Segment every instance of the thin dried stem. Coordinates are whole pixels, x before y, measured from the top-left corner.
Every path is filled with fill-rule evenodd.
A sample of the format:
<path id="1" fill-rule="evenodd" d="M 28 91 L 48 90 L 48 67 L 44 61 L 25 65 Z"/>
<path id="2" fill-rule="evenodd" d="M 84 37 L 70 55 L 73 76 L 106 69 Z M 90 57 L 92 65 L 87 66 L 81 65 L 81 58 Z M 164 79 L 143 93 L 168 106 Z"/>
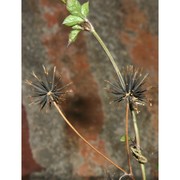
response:
<path id="1" fill-rule="evenodd" d="M 125 128 L 125 135 L 126 149 L 128 161 L 129 170 L 131 175 L 132 175 L 132 179 L 134 179 L 132 169 L 130 157 L 129 141 L 128 126 L 129 121 L 128 123 L 129 115 L 129 104 L 127 101 L 126 108 L 126 113 Z"/>
<path id="2" fill-rule="evenodd" d="M 140 140 L 139 131 L 138 127 L 137 122 L 135 111 L 132 110 L 131 112 L 132 114 L 134 127 L 136 140 L 136 144 L 139 149 L 140 147 Z M 140 164 L 142 174 L 143 180 L 146 180 L 146 176 L 145 165 L 141 163 Z"/>
<path id="3" fill-rule="evenodd" d="M 65 116 L 55 101 L 53 101 L 54 105 L 64 120 L 75 133 L 88 145 L 95 151 L 104 158 L 112 164 L 117 168 L 126 174 L 128 173 L 122 168 L 115 163 L 111 160 L 98 150 L 85 139 L 74 127 Z"/>

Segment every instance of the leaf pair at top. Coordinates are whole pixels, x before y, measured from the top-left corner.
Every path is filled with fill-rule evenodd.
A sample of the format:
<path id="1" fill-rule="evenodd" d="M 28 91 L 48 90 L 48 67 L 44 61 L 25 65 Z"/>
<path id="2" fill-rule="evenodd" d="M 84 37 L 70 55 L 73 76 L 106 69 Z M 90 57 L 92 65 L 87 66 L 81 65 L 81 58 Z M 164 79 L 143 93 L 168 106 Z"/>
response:
<path id="1" fill-rule="evenodd" d="M 67 10 L 69 11 L 70 15 L 65 18 L 63 22 L 63 24 L 67 26 L 72 27 L 72 30 L 69 35 L 69 43 L 67 44 L 70 44 L 76 40 L 79 33 L 84 28 L 81 26 L 85 21 L 86 23 L 86 19 L 89 13 L 89 2 L 87 2 L 81 5 L 78 0 L 68 0 L 66 1 L 67 2 L 63 1 L 66 5 Z"/>

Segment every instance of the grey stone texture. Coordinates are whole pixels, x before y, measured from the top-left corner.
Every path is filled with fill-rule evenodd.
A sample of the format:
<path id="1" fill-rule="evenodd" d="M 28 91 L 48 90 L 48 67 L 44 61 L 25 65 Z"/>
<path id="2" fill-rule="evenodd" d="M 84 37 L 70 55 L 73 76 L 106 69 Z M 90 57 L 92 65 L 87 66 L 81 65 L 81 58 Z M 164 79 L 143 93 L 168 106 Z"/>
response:
<path id="1" fill-rule="evenodd" d="M 43 40 L 45 36 L 49 37 L 59 31 L 59 36 L 68 36 L 69 29 L 62 27 L 62 23 L 47 28 L 47 22 L 44 17 L 45 12 L 54 13 L 54 6 L 61 7 L 57 18 L 63 19 L 67 13 L 62 4 L 56 0 L 52 0 L 49 5 L 54 4 L 53 7 L 43 5 L 43 1 L 29 0 L 22 0 L 22 81 L 23 101 L 27 114 L 30 136 L 29 140 L 34 160 L 45 169 L 41 172 L 35 172 L 31 174 L 30 179 L 35 180 L 47 179 L 54 180 L 72 180 L 91 179 L 112 179 L 105 174 L 107 170 L 113 179 L 119 179 L 121 172 L 109 164 L 104 167 L 95 163 L 88 161 L 93 164 L 90 166 L 94 173 L 94 177 L 87 177 L 77 173 L 79 168 L 87 160 L 81 156 L 78 137 L 69 129 L 54 107 L 49 112 L 40 111 L 38 106 L 30 104 L 29 96 L 31 95 L 31 88 L 24 83 L 26 79 L 31 79 L 33 71 L 42 76 L 42 64 L 49 68 L 58 65 L 58 61 L 63 61 L 63 68 L 69 69 L 68 74 L 64 75 L 73 79 L 78 74 L 71 69 L 71 61 L 68 61 L 67 54 L 72 50 L 77 49 L 83 40 L 84 49 L 92 78 L 97 87 L 94 90 L 99 97 L 100 101 L 100 109 L 103 113 L 102 125 L 95 140 L 89 140 L 96 145 L 96 141 L 103 141 L 105 150 L 111 158 L 121 166 L 127 169 L 127 162 L 125 148 L 124 144 L 120 142 L 120 136 L 125 133 L 124 123 L 125 119 L 125 104 L 110 104 L 110 95 L 103 89 L 106 85 L 105 80 L 113 80 L 115 76 L 114 70 L 104 52 L 98 43 L 92 35 L 86 32 L 82 33 L 76 43 L 72 44 L 73 48 L 61 53 L 59 57 L 54 55 L 54 59 L 48 55 L 48 49 Z M 127 49 L 126 44 L 120 40 L 121 32 L 127 31 L 124 22 L 124 18 L 126 18 L 126 13 L 123 8 L 127 2 L 120 0 L 90 0 L 90 13 L 89 18 L 109 49 L 116 61 L 119 67 L 129 64 L 134 64 L 132 57 Z M 158 128 L 152 123 L 152 119 L 157 122 L 157 94 L 153 96 L 155 110 L 153 111 L 147 107 L 141 107 L 141 113 L 137 116 L 140 129 L 142 148 L 144 154 L 149 160 L 146 166 L 147 174 L 147 179 L 158 179 L 157 171 L 158 133 Z M 157 13 L 158 9 L 156 0 L 128 0 L 128 3 L 135 3 L 139 10 L 144 12 L 147 18 L 146 20 L 148 25 L 146 27 L 151 34 L 157 36 Z M 72 112 L 71 107 L 81 109 L 81 103 L 76 103 L 76 107 L 69 101 L 73 98 L 79 98 L 74 93 L 71 98 L 66 100 L 64 109 L 68 117 L 67 112 Z M 137 178 L 141 173 L 138 163 L 132 159 L 134 173 Z M 78 85 L 73 82 L 76 89 L 80 88 L 81 82 L 89 84 L 88 79 L 78 79 Z M 155 71 L 157 75 L 157 69 L 144 67 L 150 74 L 150 78 L 154 76 Z M 85 112 L 80 110 L 78 116 L 86 117 Z M 83 97 L 91 98 L 91 94 L 86 93 L 85 89 Z M 130 136 L 134 134 L 132 123 L 130 125 Z M 62 29 L 67 32 L 62 35 L 58 29 Z M 157 80 L 152 80 L 153 85 L 157 86 Z M 96 126 L 96 123 L 87 125 L 91 127 Z M 63 47 L 58 48 L 65 48 L 66 44 L 61 43 Z M 93 89 L 90 83 L 87 87 Z M 55 42 L 54 47 L 58 49 Z M 65 13 L 61 13 L 62 8 Z M 69 115 L 73 120 L 73 115 Z M 140 66 L 143 67 L 143 62 Z"/>

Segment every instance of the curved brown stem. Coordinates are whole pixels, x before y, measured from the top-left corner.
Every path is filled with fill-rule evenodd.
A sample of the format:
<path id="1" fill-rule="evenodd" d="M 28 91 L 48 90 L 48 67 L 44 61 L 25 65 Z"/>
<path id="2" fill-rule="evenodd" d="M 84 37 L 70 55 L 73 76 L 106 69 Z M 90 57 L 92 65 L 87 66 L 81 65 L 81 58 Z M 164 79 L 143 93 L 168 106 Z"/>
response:
<path id="1" fill-rule="evenodd" d="M 88 145 L 95 151 L 104 158 L 112 164 L 117 168 L 126 174 L 128 174 L 124 169 L 119 166 L 111 160 L 98 150 L 85 139 L 74 127 L 65 116 L 59 107 L 56 102 L 53 101 L 54 105 L 64 120 L 75 133 Z"/>

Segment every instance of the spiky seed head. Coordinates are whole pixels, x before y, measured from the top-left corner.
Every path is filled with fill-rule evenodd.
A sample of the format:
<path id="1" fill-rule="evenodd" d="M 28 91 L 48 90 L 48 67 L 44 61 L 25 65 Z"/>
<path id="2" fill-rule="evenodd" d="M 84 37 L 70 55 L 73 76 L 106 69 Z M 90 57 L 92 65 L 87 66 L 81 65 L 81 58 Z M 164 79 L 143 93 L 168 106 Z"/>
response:
<path id="1" fill-rule="evenodd" d="M 32 74 L 34 78 L 34 81 L 26 80 L 26 83 L 32 87 L 34 92 L 34 93 L 31 97 L 36 99 L 32 102 L 40 105 L 40 109 L 42 110 L 46 105 L 50 107 L 51 107 L 52 102 L 54 102 L 58 104 L 63 100 L 63 95 L 66 94 L 67 91 L 64 89 L 72 83 L 70 83 L 64 86 L 61 86 L 61 83 L 60 78 L 57 78 L 55 77 L 56 73 L 56 67 L 53 68 L 52 73 L 48 73 L 50 72 L 43 66 L 44 74 L 43 72 L 44 76 L 42 78 L 38 77 L 34 72 Z"/>
<path id="2" fill-rule="evenodd" d="M 120 102 L 126 99 L 129 104 L 131 110 L 137 110 L 137 106 L 140 105 L 145 105 L 146 101 L 145 91 L 146 93 L 147 89 L 144 88 L 145 79 L 147 78 L 148 74 L 143 74 L 142 69 L 135 68 L 131 65 L 128 66 L 122 69 L 122 75 L 125 85 L 123 84 L 118 80 L 114 82 L 107 81 L 110 85 L 109 92 L 113 94 L 114 98 L 113 102 Z"/>

